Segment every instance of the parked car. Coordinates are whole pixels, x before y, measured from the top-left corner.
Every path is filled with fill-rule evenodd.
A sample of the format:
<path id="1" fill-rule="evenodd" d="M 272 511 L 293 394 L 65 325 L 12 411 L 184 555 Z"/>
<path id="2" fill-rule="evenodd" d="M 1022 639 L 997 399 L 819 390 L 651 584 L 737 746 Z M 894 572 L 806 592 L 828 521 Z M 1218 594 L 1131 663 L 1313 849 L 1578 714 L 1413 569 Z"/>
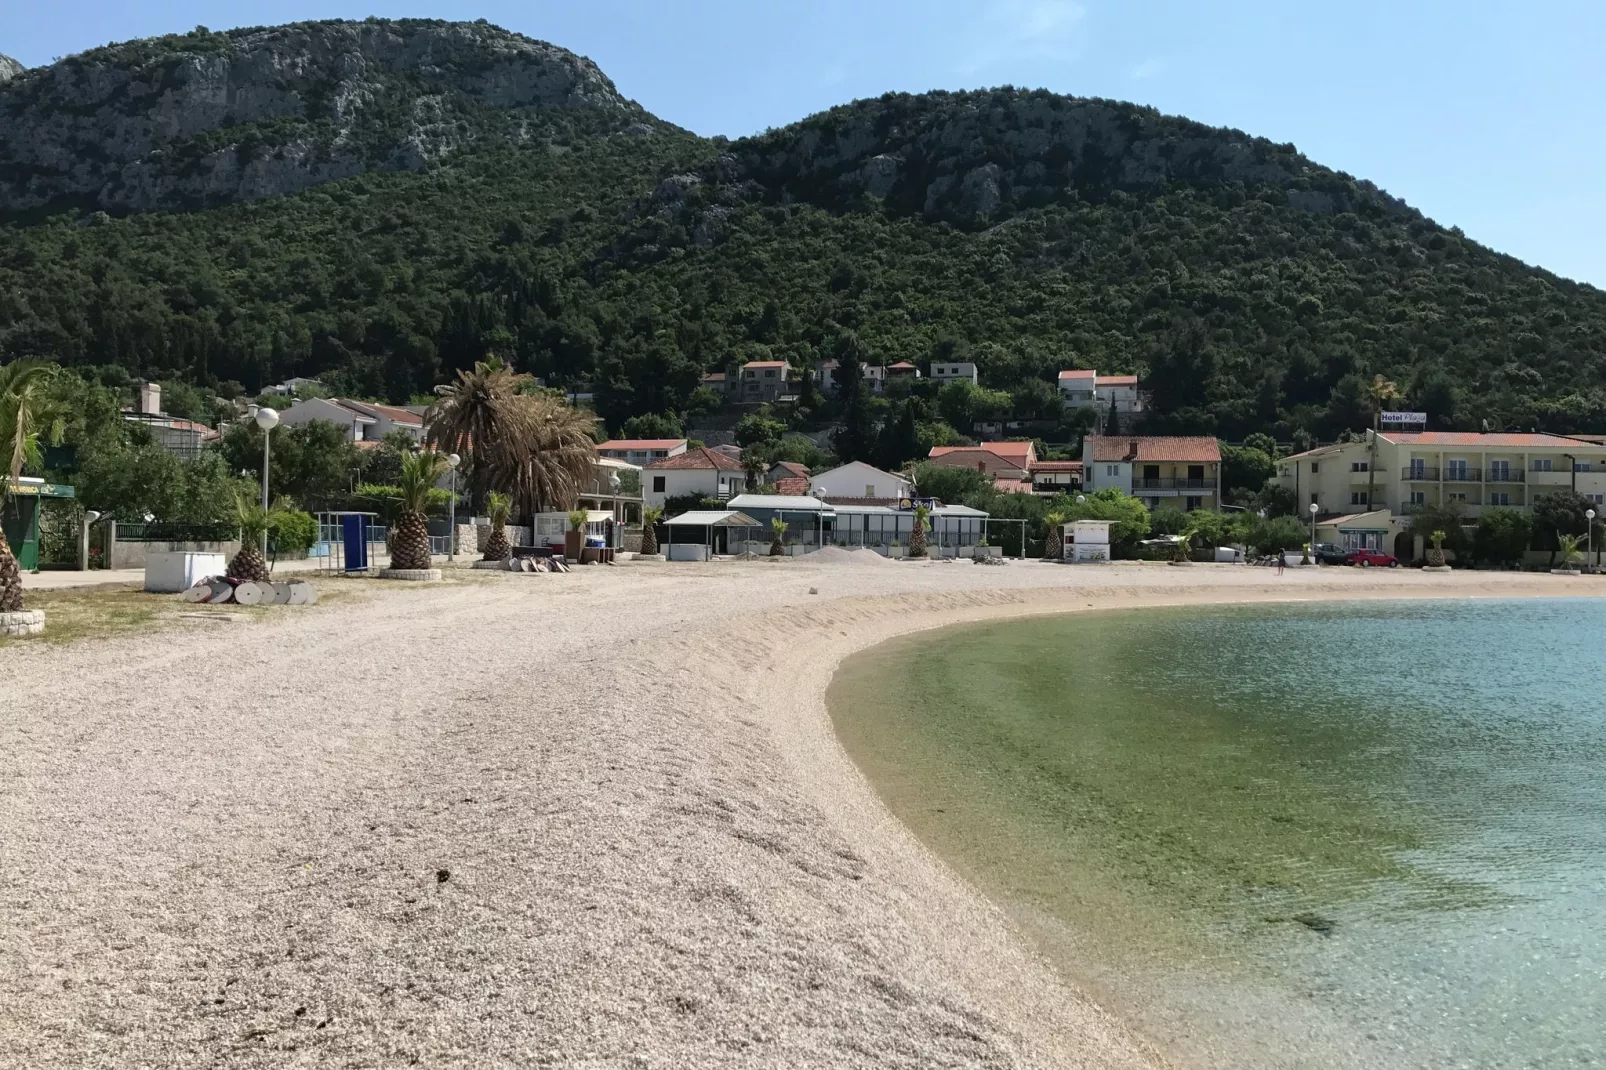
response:
<path id="1" fill-rule="evenodd" d="M 1363 567 L 1385 567 L 1394 568 L 1399 567 L 1399 561 L 1392 555 L 1375 549 L 1358 549 L 1347 554 L 1344 559 L 1345 564 Z"/>
<path id="2" fill-rule="evenodd" d="M 1316 563 L 1324 565 L 1338 565 L 1345 564 L 1349 552 L 1342 547 L 1335 544 L 1318 543 L 1313 548 L 1313 556 Z"/>

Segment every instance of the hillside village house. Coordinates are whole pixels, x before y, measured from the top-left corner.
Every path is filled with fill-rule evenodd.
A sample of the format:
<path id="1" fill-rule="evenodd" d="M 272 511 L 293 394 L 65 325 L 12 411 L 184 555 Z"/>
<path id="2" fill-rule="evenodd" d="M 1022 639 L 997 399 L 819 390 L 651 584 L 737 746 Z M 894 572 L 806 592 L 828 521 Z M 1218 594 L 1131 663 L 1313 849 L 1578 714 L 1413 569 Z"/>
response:
<path id="1" fill-rule="evenodd" d="M 1066 408 L 1093 408 L 1101 421 L 1105 419 L 1113 406 L 1124 425 L 1131 416 L 1144 411 L 1137 375 L 1098 375 L 1095 370 L 1062 370 L 1058 376 L 1058 387 Z"/>
<path id="2" fill-rule="evenodd" d="M 323 421 L 335 424 L 344 430 L 348 441 L 360 444 L 378 442 L 393 431 L 404 432 L 416 444 L 423 443 L 425 431 L 422 415 L 408 408 L 339 398 L 311 398 L 298 401 L 280 413 L 281 424 L 292 425 Z"/>
<path id="3" fill-rule="evenodd" d="M 721 395 L 726 395 L 729 382 L 726 372 L 721 371 L 705 373 L 701 378 L 701 385 Z"/>
<path id="4" fill-rule="evenodd" d="M 784 361 L 751 361 L 743 364 L 740 370 L 741 387 L 739 400 L 743 402 L 775 402 L 787 393 L 788 380 L 791 370 L 789 362 Z"/>
<path id="5" fill-rule="evenodd" d="M 1548 490 L 1572 489 L 1597 504 L 1606 505 L 1606 445 L 1582 439 L 1547 434 L 1434 432 L 1368 432 L 1365 440 L 1322 447 L 1279 460 L 1276 482 L 1294 492 L 1302 510 L 1315 503 L 1323 515 L 1383 510 L 1407 517 L 1416 507 L 1455 504 L 1467 520 L 1475 519 L 1486 506 L 1530 509 L 1534 497 Z"/>
<path id="6" fill-rule="evenodd" d="M 1072 494 L 1083 488 L 1083 461 L 1035 461 L 1029 464 L 1029 475 L 1032 493 L 1047 496 L 1063 493 Z"/>
<path id="7" fill-rule="evenodd" d="M 932 447 L 928 458 L 931 463 L 944 467 L 971 468 L 990 478 L 999 489 L 1008 492 L 1030 493 L 1032 489 L 1031 467 L 1038 462 L 1033 441 L 999 441 L 982 443 L 978 446 Z"/>
<path id="8" fill-rule="evenodd" d="M 666 499 L 692 494 L 719 500 L 725 500 L 741 494 L 746 488 L 746 473 L 742 463 L 721 452 L 701 446 L 649 464 L 642 471 L 642 499 L 648 507 L 661 507 Z"/>
<path id="9" fill-rule="evenodd" d="M 943 384 L 961 380 L 976 384 L 980 383 L 977 366 L 972 362 L 933 362 L 930 366 L 930 377 L 933 381 Z"/>
<path id="10" fill-rule="evenodd" d="M 886 367 L 885 372 L 887 379 L 921 379 L 921 373 L 917 366 L 907 361 L 900 361 Z"/>
<path id="11" fill-rule="evenodd" d="M 914 484 L 904 477 L 884 471 L 862 462 L 855 461 L 809 477 L 809 492 L 813 497 L 832 502 L 845 501 L 886 502 L 896 503 L 911 496 Z"/>
<path id="12" fill-rule="evenodd" d="M 821 362 L 817 374 L 822 393 L 833 395 L 837 393 L 839 385 L 836 375 L 840 363 L 833 359 Z M 880 366 L 862 365 L 861 374 L 863 380 L 874 394 L 880 394 L 884 392 L 887 368 Z"/>
<path id="13" fill-rule="evenodd" d="M 161 386 L 156 383 L 137 381 L 135 385 L 133 408 L 121 410 L 124 421 L 145 427 L 154 442 L 168 452 L 184 460 L 193 460 L 199 456 L 204 446 L 219 441 L 221 433 L 206 425 L 164 413 L 161 407 Z"/>
<path id="14" fill-rule="evenodd" d="M 597 453 L 603 457 L 626 462 L 633 465 L 643 466 L 685 453 L 688 446 L 688 440 L 683 439 L 637 439 L 609 440 L 597 446 Z"/>
<path id="15" fill-rule="evenodd" d="M 1083 486 L 1088 492 L 1113 487 L 1141 499 L 1150 510 L 1170 506 L 1187 511 L 1219 508 L 1219 473 L 1221 456 L 1215 437 L 1176 436 L 1087 436 L 1083 444 Z"/>

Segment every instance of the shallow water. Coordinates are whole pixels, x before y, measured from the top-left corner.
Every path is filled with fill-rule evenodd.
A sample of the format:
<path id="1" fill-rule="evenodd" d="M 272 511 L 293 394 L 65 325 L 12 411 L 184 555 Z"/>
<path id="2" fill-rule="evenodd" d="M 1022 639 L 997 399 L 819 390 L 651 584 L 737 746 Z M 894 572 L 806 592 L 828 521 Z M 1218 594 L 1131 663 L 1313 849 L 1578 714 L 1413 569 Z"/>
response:
<path id="1" fill-rule="evenodd" d="M 840 737 L 895 811 L 928 842 L 1004 902 L 1071 978 L 1134 1019 L 1139 1028 L 1186 1066 L 1582 1068 L 1606 1063 L 1606 601 L 1578 600 L 1365 603 L 1126 611 L 972 626 L 909 637 L 849 659 L 828 695 Z"/>

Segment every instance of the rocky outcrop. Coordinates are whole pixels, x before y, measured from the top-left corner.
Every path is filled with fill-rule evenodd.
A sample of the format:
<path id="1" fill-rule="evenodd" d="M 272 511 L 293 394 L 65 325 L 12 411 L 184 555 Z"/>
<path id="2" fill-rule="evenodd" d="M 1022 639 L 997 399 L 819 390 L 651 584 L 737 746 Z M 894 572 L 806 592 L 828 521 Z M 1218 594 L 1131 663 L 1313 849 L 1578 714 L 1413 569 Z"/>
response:
<path id="1" fill-rule="evenodd" d="M 466 142 L 482 138 L 528 139 L 584 132 L 650 132 L 667 128 L 624 97 L 593 63 L 573 53 L 481 23 L 370 20 L 363 22 L 304 23 L 269 29 L 191 34 L 111 46 L 18 74 L 0 89 L 0 213 L 14 213 L 73 206 L 127 211 L 216 205 L 283 194 L 371 170 L 420 169 Z"/>
<path id="2" fill-rule="evenodd" d="M 8 56 L 0 54 L 0 85 L 4 85 L 24 73 L 26 69 L 20 62 Z"/>

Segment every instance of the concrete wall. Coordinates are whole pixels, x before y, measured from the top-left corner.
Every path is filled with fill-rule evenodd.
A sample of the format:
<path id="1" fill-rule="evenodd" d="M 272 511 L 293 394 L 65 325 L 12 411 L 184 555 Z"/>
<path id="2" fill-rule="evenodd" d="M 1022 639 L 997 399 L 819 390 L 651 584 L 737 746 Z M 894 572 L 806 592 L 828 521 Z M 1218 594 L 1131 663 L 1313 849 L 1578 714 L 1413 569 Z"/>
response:
<path id="1" fill-rule="evenodd" d="M 240 550 L 240 543 L 236 540 L 221 542 L 135 542 L 118 540 L 112 548 L 106 567 L 112 569 L 144 569 L 148 552 L 198 552 L 221 553 L 229 560 Z"/>

